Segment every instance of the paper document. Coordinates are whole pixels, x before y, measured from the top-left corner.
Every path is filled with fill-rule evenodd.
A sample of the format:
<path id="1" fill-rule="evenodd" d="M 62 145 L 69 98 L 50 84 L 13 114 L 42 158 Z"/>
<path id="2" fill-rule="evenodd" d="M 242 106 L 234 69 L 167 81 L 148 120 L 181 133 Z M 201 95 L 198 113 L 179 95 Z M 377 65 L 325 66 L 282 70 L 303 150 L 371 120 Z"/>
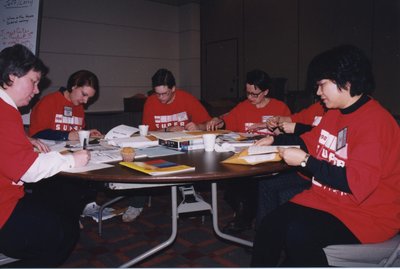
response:
<path id="1" fill-rule="evenodd" d="M 139 129 L 138 128 L 125 125 L 121 124 L 123 125 L 119 125 L 113 128 L 105 135 L 105 139 L 110 140 L 108 139 L 122 138 L 126 138 L 131 136 L 135 133 L 139 131 Z"/>
<path id="2" fill-rule="evenodd" d="M 248 154 L 251 155 L 263 154 L 274 153 L 278 153 L 278 147 L 285 148 L 300 148 L 300 146 L 298 145 L 288 145 L 282 146 L 276 145 L 278 146 L 250 146 L 248 149 Z"/>
<path id="3" fill-rule="evenodd" d="M 114 166 L 109 164 L 103 163 L 93 163 L 89 162 L 88 165 L 81 167 L 71 168 L 63 170 L 64 172 L 73 173 L 80 173 L 89 171 L 102 169 L 112 167 Z"/>
<path id="4" fill-rule="evenodd" d="M 136 150 L 136 153 L 135 158 L 146 157 L 150 158 L 157 157 L 167 156 L 172 155 L 183 154 L 184 152 L 164 147 L 165 146 L 156 146 L 154 147 L 140 148 Z"/>
<path id="5" fill-rule="evenodd" d="M 49 147 L 51 151 L 55 151 L 60 152 L 66 150 L 65 145 L 66 147 L 66 142 L 64 141 L 59 141 L 43 139 L 39 139 L 40 141 Z"/>
<path id="6" fill-rule="evenodd" d="M 120 161 L 122 160 L 122 155 L 121 157 L 120 149 L 115 149 L 113 150 L 105 150 L 91 151 L 91 156 L 90 163 L 106 163 Z"/>
<path id="7" fill-rule="evenodd" d="M 109 144 L 114 146 L 125 147 L 142 148 L 147 147 L 154 146 L 158 145 L 158 141 L 156 138 L 149 136 L 134 136 L 132 137 L 123 138 L 119 138 L 113 139 L 108 141 Z"/>

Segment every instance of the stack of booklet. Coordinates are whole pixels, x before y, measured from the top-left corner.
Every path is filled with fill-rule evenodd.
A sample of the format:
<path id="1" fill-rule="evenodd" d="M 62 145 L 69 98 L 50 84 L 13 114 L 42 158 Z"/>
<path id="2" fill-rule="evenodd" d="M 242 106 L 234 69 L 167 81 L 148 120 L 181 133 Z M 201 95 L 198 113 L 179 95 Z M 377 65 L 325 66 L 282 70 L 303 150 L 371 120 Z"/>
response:
<path id="1" fill-rule="evenodd" d="M 194 171 L 195 167 L 184 165 L 179 164 L 161 159 L 155 159 L 157 160 L 152 160 L 144 162 L 120 162 L 121 165 L 125 166 L 138 171 L 154 176 L 166 175 L 170 174 Z"/>

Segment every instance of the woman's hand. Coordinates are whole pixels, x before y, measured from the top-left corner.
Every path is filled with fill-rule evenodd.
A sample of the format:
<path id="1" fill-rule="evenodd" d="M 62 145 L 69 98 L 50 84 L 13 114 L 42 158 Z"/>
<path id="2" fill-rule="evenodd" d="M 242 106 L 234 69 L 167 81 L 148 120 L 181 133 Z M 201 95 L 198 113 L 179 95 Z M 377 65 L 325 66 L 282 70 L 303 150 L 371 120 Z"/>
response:
<path id="1" fill-rule="evenodd" d="M 275 129 L 279 127 L 279 125 L 280 117 L 278 116 L 274 116 L 269 118 L 268 118 L 266 122 L 266 126 L 270 131 L 274 131 Z"/>
<path id="2" fill-rule="evenodd" d="M 279 153 L 282 158 L 288 165 L 295 166 L 300 166 L 301 162 L 305 159 L 307 153 L 304 151 L 298 148 L 284 148 L 278 147 L 278 149 Z"/>
<path id="3" fill-rule="evenodd" d="M 79 150 L 81 151 L 77 151 L 72 154 L 74 158 L 75 163 L 75 167 L 82 167 L 86 165 L 90 160 L 90 156 L 91 158 L 90 152 L 86 150 Z"/>
<path id="4" fill-rule="evenodd" d="M 206 130 L 209 131 L 214 131 L 220 129 L 224 126 L 224 122 L 221 118 L 215 117 L 206 123 Z"/>
<path id="5" fill-rule="evenodd" d="M 28 138 L 29 140 L 34 147 L 41 153 L 45 153 L 50 152 L 50 148 L 45 144 L 38 139 L 33 138 L 29 137 Z"/>
<path id="6" fill-rule="evenodd" d="M 271 145 L 274 141 L 274 137 L 272 136 L 267 135 L 267 136 L 257 141 L 254 145 L 259 146 L 266 146 Z"/>
<path id="7" fill-rule="evenodd" d="M 90 137 L 93 138 L 102 138 L 104 137 L 102 133 L 96 129 L 91 129 L 90 132 Z"/>
<path id="8" fill-rule="evenodd" d="M 266 123 L 255 123 L 249 126 L 247 126 L 247 132 L 249 133 L 253 133 L 263 129 L 266 129 L 267 128 Z"/>
<path id="9" fill-rule="evenodd" d="M 188 131 L 194 131 L 199 130 L 199 128 L 194 122 L 190 122 L 186 124 L 184 129 Z"/>
<path id="10" fill-rule="evenodd" d="M 68 140 L 71 141 L 75 141 L 79 140 L 79 136 L 78 131 L 72 130 L 74 131 L 70 131 L 68 135 Z"/>
<path id="11" fill-rule="evenodd" d="M 295 129 L 296 123 L 290 122 L 282 122 L 280 123 L 279 124 L 279 129 L 285 133 L 292 134 L 293 134 Z"/>

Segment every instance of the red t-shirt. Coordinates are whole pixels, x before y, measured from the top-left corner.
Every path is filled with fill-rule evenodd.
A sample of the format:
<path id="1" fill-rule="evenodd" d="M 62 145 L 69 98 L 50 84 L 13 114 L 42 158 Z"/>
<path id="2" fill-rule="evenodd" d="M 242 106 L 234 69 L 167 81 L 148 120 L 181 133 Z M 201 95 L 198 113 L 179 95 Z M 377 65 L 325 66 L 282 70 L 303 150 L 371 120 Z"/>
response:
<path id="1" fill-rule="evenodd" d="M 144 106 L 142 123 L 149 126 L 149 130 L 154 130 L 167 128 L 173 126 L 180 126 L 184 127 L 187 123 L 192 122 L 196 124 L 202 123 L 210 120 L 211 118 L 206 110 L 198 100 L 194 96 L 187 92 L 176 88 L 175 93 L 175 98 L 171 104 L 161 104 L 156 95 L 154 94 L 148 97 Z"/>
<path id="2" fill-rule="evenodd" d="M 31 114 L 30 120 L 29 135 L 32 136 L 41 131 L 48 129 L 69 132 L 73 130 L 79 130 L 84 128 L 84 110 L 83 105 L 75 106 L 72 102 L 68 101 L 60 91 L 51 93 L 43 97 L 34 107 Z"/>
<path id="3" fill-rule="evenodd" d="M 299 112 L 292 115 L 291 114 L 291 118 L 292 122 L 299 123 L 307 125 L 317 126 L 320 121 L 322 116 L 325 114 L 325 110 L 323 105 L 319 102 L 317 102 Z"/>
<path id="4" fill-rule="evenodd" d="M 24 191 L 23 182 L 19 180 L 26 172 L 34 162 L 39 155 L 33 151 L 33 146 L 27 138 L 24 129 L 21 116 L 18 110 L 4 102 L 1 98 L 0 100 L 0 164 L 1 162 L 0 171 L 0 228 L 5 224 L 15 207 L 19 199 L 24 196 Z"/>
<path id="5" fill-rule="evenodd" d="M 329 110 L 322 119 L 320 124 L 301 136 L 312 156 L 318 159 L 327 161 L 332 164 L 346 168 L 347 180 L 352 193 L 346 193 L 322 184 L 315 177 L 311 188 L 295 196 L 292 201 L 299 204 L 327 212 L 337 217 L 351 230 L 362 243 L 380 242 L 388 239 L 397 234 L 400 228 L 400 135 L 399 126 L 391 115 L 374 100 L 370 100 L 354 112 L 347 114 L 343 114 L 337 109 Z"/>
<path id="6" fill-rule="evenodd" d="M 270 98 L 270 102 L 263 108 L 258 108 L 247 100 L 241 102 L 228 113 L 222 117 L 225 122 L 225 128 L 232 131 L 239 132 L 247 132 L 249 126 L 255 123 L 265 123 L 269 117 L 278 115 L 285 116 L 290 116 L 291 113 L 290 110 L 285 103 L 273 98 Z M 270 133 L 268 129 L 257 130 L 258 133 L 263 134 L 268 134 Z"/>

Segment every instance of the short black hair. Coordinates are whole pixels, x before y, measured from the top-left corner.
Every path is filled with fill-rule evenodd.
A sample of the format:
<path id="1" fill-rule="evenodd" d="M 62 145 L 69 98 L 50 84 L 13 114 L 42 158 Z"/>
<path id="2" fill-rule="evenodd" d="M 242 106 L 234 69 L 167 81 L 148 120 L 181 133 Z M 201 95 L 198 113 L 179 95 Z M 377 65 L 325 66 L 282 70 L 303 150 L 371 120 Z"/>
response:
<path id="1" fill-rule="evenodd" d="M 308 82 L 315 88 L 317 82 L 323 79 L 328 79 L 334 82 L 340 89 L 344 89 L 347 83 L 350 83 L 350 95 L 353 96 L 364 94 L 369 94 L 373 91 L 375 84 L 370 62 L 365 53 L 357 47 L 352 45 L 341 45 L 326 51 L 314 57 L 309 66 L 308 73 Z"/>
<path id="2" fill-rule="evenodd" d="M 250 71 L 246 74 L 246 84 L 253 85 L 257 88 L 258 88 L 262 91 L 264 91 L 271 88 L 271 79 L 269 75 L 265 72 L 261 70 L 257 69 L 254 70 Z"/>
<path id="3" fill-rule="evenodd" d="M 28 48 L 23 45 L 19 44 L 14 45 L 3 49 L 0 53 L 0 84 L 3 88 L 4 85 L 11 86 L 12 82 L 9 76 L 14 75 L 18 77 L 22 77 L 32 70 L 41 73 L 42 77 L 43 77 L 48 73 L 48 69 L 41 60 L 32 53 Z"/>
<path id="4" fill-rule="evenodd" d="M 166 86 L 170 89 L 172 89 L 176 84 L 175 79 L 171 71 L 168 70 L 164 68 L 162 68 L 158 70 L 157 71 L 152 77 L 152 85 L 153 89 L 158 86 Z"/>

